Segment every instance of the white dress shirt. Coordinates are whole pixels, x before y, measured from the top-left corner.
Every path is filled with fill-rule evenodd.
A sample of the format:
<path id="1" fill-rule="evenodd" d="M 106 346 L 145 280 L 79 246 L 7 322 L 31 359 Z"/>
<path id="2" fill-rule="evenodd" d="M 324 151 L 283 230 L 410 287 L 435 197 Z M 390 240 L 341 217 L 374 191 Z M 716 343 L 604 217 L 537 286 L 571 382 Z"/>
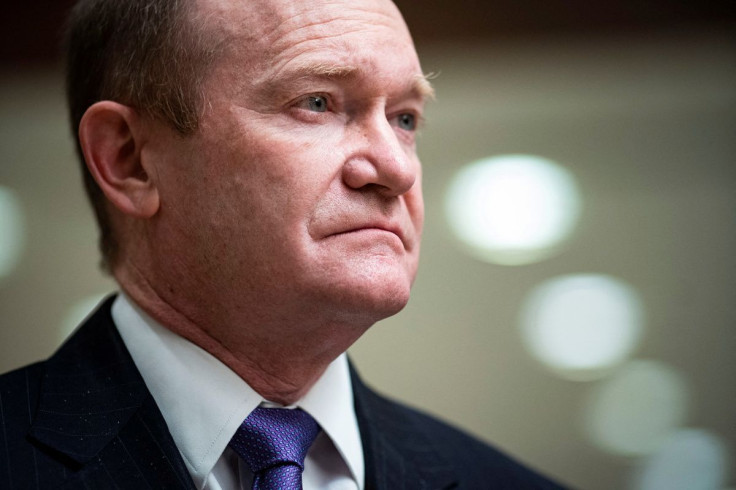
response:
<path id="1" fill-rule="evenodd" d="M 265 400 L 237 375 L 212 355 L 159 324 L 121 293 L 112 304 L 112 318 L 136 365 L 159 408 L 197 488 L 201 490 L 250 490 L 253 476 L 247 466 L 227 445 L 244 419 L 259 405 L 278 406 Z M 358 425 L 355 415 L 347 356 L 343 354 L 330 364 L 323 375 L 303 398 L 293 405 L 309 413 L 323 428 L 307 454 L 303 476 L 303 489 L 362 490 L 364 485 L 364 460 Z"/>

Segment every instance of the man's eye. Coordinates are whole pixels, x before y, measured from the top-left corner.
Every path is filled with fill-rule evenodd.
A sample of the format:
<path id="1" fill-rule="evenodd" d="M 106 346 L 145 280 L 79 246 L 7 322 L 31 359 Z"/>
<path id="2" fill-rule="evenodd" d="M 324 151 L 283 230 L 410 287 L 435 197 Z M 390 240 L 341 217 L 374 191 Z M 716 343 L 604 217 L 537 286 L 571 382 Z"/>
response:
<path id="1" fill-rule="evenodd" d="M 328 102 L 326 96 L 315 95 L 313 96 L 309 96 L 304 99 L 302 103 L 303 108 L 310 111 L 317 112 L 326 112 L 328 108 Z"/>
<path id="2" fill-rule="evenodd" d="M 416 116 L 412 114 L 405 113 L 398 116 L 398 127 L 405 130 L 412 131 L 416 130 Z"/>

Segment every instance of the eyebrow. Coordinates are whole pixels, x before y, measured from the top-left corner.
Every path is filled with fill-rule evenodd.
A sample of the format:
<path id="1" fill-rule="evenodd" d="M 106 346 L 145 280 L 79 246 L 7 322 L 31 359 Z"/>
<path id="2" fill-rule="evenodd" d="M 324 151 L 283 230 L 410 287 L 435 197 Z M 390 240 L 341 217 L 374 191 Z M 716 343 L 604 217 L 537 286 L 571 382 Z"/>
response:
<path id="1" fill-rule="evenodd" d="M 435 90 L 431 83 L 428 79 L 433 75 L 431 74 L 428 75 L 422 74 L 415 76 L 413 83 L 412 91 L 416 93 L 421 97 L 426 100 L 435 100 Z"/>
<path id="2" fill-rule="evenodd" d="M 326 63 L 319 63 L 317 64 L 307 64 L 294 68 L 290 72 L 294 80 L 303 79 L 347 80 L 357 77 L 363 69 L 350 65 L 337 65 Z M 435 91 L 429 79 L 432 75 L 419 74 L 414 76 L 409 85 L 408 92 L 426 100 L 431 100 L 435 98 Z"/>

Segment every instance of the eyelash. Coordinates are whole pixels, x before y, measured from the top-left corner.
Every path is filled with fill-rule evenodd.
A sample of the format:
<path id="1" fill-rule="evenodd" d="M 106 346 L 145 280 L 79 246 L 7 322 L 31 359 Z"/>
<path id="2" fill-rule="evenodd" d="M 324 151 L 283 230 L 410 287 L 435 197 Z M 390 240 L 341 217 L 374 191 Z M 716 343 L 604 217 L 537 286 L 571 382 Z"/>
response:
<path id="1" fill-rule="evenodd" d="M 329 111 L 333 109 L 334 105 L 331 98 L 327 94 L 317 93 L 313 93 L 315 94 L 310 94 L 297 99 L 295 106 L 299 107 L 300 106 L 305 105 L 309 103 L 311 99 L 315 99 L 319 98 L 324 99 L 326 105 L 323 111 L 310 111 L 313 112 L 325 112 Z"/>
<path id="2" fill-rule="evenodd" d="M 321 98 L 325 99 L 326 103 L 326 107 L 324 112 L 333 111 L 334 109 L 334 104 L 332 98 L 328 94 L 316 92 L 312 93 L 298 97 L 288 104 L 288 107 L 307 110 L 306 105 L 309 103 L 310 99 L 317 98 Z"/>

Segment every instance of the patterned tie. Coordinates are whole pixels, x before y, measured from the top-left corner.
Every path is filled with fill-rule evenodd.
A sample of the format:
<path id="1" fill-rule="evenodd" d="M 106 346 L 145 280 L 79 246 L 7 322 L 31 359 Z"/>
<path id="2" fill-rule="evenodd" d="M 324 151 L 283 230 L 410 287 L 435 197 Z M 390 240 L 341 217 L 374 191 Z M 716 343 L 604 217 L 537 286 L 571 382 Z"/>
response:
<path id="1" fill-rule="evenodd" d="M 253 490 L 301 490 L 305 456 L 307 452 L 320 430 L 319 425 L 310 415 L 300 409 L 263 408 L 258 407 L 247 417 L 229 443 L 230 447 L 246 462 L 254 475 Z"/>

